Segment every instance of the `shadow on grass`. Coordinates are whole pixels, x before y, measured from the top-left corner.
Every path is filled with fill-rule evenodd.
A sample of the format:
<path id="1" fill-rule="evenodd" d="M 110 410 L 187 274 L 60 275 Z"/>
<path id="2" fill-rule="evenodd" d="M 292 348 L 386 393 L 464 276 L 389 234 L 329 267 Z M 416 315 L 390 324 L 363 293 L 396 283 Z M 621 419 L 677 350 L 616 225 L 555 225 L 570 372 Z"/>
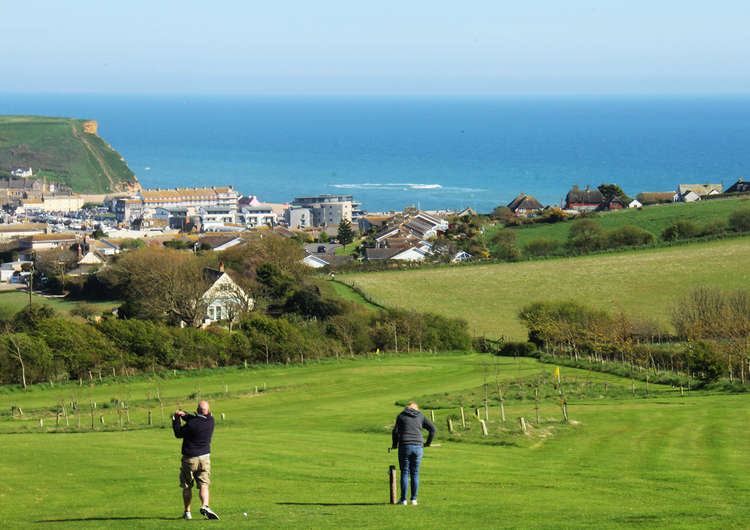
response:
<path id="1" fill-rule="evenodd" d="M 179 520 L 183 517 L 158 517 L 136 516 L 129 516 L 119 517 L 115 516 L 113 517 L 96 517 L 74 518 L 61 519 L 41 520 L 35 521 L 35 523 L 55 523 L 76 522 L 99 521 L 116 521 L 139 520 L 162 520 L 164 521 Z"/>
<path id="2" fill-rule="evenodd" d="M 336 503 L 314 502 L 277 502 L 276 505 L 297 506 L 329 506 L 327 507 L 336 506 L 374 506 L 389 505 L 391 504 L 386 502 L 376 503 L 358 502 L 348 503 Z"/>

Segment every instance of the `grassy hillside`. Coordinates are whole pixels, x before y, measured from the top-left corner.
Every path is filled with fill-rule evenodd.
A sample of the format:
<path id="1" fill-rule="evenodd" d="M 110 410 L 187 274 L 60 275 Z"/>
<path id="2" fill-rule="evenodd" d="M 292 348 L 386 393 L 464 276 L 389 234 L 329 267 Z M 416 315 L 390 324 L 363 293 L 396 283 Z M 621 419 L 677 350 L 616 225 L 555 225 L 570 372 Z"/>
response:
<path id="1" fill-rule="evenodd" d="M 604 229 L 611 230 L 628 225 L 634 225 L 650 232 L 658 239 L 662 231 L 676 221 L 682 219 L 690 220 L 702 226 L 715 221 L 721 220 L 726 221 L 731 213 L 737 209 L 744 207 L 750 207 L 750 197 L 733 198 L 702 201 L 691 203 L 680 203 L 648 206 L 640 210 L 634 209 L 599 213 L 594 219 L 601 224 Z M 566 242 L 572 221 L 562 223 L 530 225 L 514 229 L 518 235 L 518 246 L 523 247 L 533 239 L 542 237 L 556 240 L 561 243 Z M 487 241 L 490 241 L 492 234 L 502 227 L 492 227 L 486 233 Z"/>
<path id="2" fill-rule="evenodd" d="M 169 413 L 178 406 L 193 410 L 199 395 L 210 398 L 217 423 L 212 449 L 211 504 L 228 527 L 299 528 L 599 528 L 634 527 L 745 528 L 750 512 L 746 498 L 750 482 L 750 462 L 746 457 L 746 426 L 740 419 L 750 413 L 748 396 L 686 393 L 650 385 L 658 398 L 645 398 L 640 387 L 637 398 L 598 396 L 584 399 L 568 396 L 571 425 L 561 425 L 557 400 L 544 399 L 536 426 L 533 400 L 517 399 L 509 380 L 552 372 L 552 368 L 529 359 L 489 359 L 482 355 L 394 356 L 302 366 L 214 370 L 187 377 L 179 373 L 132 381 L 104 379 L 103 384 L 36 387 L 27 392 L 4 392 L 4 403 L 23 407 L 25 419 L 11 418 L 6 407 L 0 419 L 0 432 L 17 434 L 2 436 L 8 459 L 0 492 L 0 518 L 5 528 L 19 528 L 43 522 L 46 528 L 149 528 L 184 527 L 178 483 L 179 445 L 168 428 L 162 429 L 158 402 L 153 398 L 158 388 Z M 490 409 L 490 437 L 481 438 L 477 421 L 467 414 L 467 429 L 450 436 L 445 426 L 448 415 L 457 416 L 457 408 L 435 410 L 439 446 L 425 449 L 418 506 L 389 506 L 386 469 L 396 463 L 395 453 L 387 453 L 392 422 L 400 410 L 395 401 L 442 393 L 458 394 L 482 385 L 487 363 L 496 363 L 506 390 L 506 424 L 500 427 L 497 408 Z M 82 429 L 77 428 L 77 414 L 70 414 L 68 433 L 55 433 L 54 407 L 59 399 L 84 402 Z M 585 386 L 629 386 L 630 380 L 562 368 L 563 379 Z M 131 424 L 119 429 L 112 399 L 129 401 Z M 89 431 L 88 400 L 97 401 L 96 432 Z M 526 436 L 519 431 L 519 415 L 532 422 Z M 147 407 L 152 408 L 155 426 L 146 426 Z M 39 429 L 39 414 L 46 415 L 44 427 Z M 190 526 L 207 527 L 194 519 Z"/>
<path id="3" fill-rule="evenodd" d="M 0 319 L 8 319 L 28 304 L 28 292 L 20 291 L 17 290 L 0 292 Z M 52 307 L 56 311 L 67 315 L 82 302 L 70 301 L 60 298 L 55 298 L 45 297 L 33 294 L 32 301 L 35 304 L 46 304 Z M 107 302 L 92 302 L 87 304 L 97 311 L 110 311 L 119 303 L 116 301 L 109 301 Z"/>
<path id="4" fill-rule="evenodd" d="M 563 258 L 529 262 L 447 267 L 418 270 L 337 275 L 337 279 L 348 284 L 355 284 L 378 304 L 462 317 L 468 321 L 472 331 L 491 337 L 503 335 L 519 340 L 527 335 L 517 318 L 517 312 L 527 302 L 543 300 L 562 300 L 575 299 L 612 312 L 623 311 L 628 315 L 655 318 L 668 327 L 670 307 L 681 293 L 696 285 L 710 285 L 727 288 L 746 288 L 750 283 L 750 237 L 693 245 L 573 258 Z"/>
<path id="5" fill-rule="evenodd" d="M 136 181 L 135 176 L 121 156 L 97 135 L 86 131 L 84 125 L 88 121 L 68 118 L 29 116 L 0 116 L 0 175 L 7 175 L 14 167 L 31 167 L 36 177 L 46 176 L 49 181 L 60 182 L 72 187 L 74 192 L 91 193 L 104 193 L 117 190 Z"/>

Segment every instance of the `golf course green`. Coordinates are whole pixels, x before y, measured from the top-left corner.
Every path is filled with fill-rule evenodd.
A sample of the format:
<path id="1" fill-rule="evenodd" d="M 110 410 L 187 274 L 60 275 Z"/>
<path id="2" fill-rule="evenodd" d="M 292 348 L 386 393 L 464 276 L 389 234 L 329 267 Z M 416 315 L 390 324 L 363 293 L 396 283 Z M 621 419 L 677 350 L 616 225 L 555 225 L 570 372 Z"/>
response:
<path id="1" fill-rule="evenodd" d="M 87 381 L 37 385 L 26 391 L 2 387 L 0 425 L 5 476 L 0 487 L 0 527 L 21 528 L 37 523 L 43 528 L 161 528 L 181 525 L 280 528 L 602 528 L 619 527 L 742 528 L 750 518 L 750 462 L 747 457 L 749 400 L 746 395 L 713 393 L 650 385 L 648 395 L 639 381 L 633 396 L 629 379 L 562 367 L 570 423 L 563 423 L 559 398 L 546 396 L 541 401 L 537 424 L 534 398 L 519 381 L 550 379 L 554 367 L 531 359 L 496 358 L 478 354 L 447 353 L 441 354 L 383 355 L 302 365 L 223 368 L 193 373 L 170 372 L 127 379 L 93 376 Z M 182 509 L 178 480 L 180 441 L 173 437 L 168 416 L 178 407 L 193 411 L 200 397 L 209 400 L 217 423 L 212 446 L 211 507 L 222 517 L 219 522 L 201 520 L 195 495 L 193 522 L 180 520 Z M 395 453 L 388 453 L 391 426 L 405 399 L 436 407 L 437 446 L 425 449 L 418 506 L 389 505 L 387 467 L 396 463 Z M 496 400 L 489 405 L 489 436 L 483 437 L 475 413 L 477 390 L 486 384 L 494 397 L 497 379 L 504 390 L 506 422 L 501 424 Z M 466 393 L 466 429 L 462 428 L 455 402 Z M 527 434 L 520 429 L 520 415 L 529 423 Z M 455 433 L 448 433 L 447 417 L 454 419 Z"/>

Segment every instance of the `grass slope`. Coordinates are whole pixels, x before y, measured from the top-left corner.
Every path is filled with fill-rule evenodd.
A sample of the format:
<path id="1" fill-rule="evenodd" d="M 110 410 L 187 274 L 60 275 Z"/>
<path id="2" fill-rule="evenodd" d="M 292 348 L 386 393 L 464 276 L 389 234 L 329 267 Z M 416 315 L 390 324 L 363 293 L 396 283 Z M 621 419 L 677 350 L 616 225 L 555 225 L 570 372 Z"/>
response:
<path id="1" fill-rule="evenodd" d="M 419 507 L 387 505 L 387 467 L 396 461 L 387 451 L 391 423 L 400 409 L 393 402 L 436 392 L 455 392 L 481 385 L 488 358 L 480 355 L 383 356 L 367 360 L 332 362 L 317 365 L 207 371 L 193 377 L 169 377 L 82 387 L 81 401 L 131 393 L 134 406 L 130 415 L 137 428 L 121 432 L 112 426 L 113 416 L 107 418 L 110 431 L 67 433 L 40 432 L 34 406 L 49 405 L 79 390 L 78 385 L 9 393 L 2 397 L 25 408 L 27 420 L 12 420 L 6 411 L 0 418 L 2 432 L 24 430 L 24 423 L 34 432 L 4 435 L 4 479 L 0 489 L 0 519 L 4 528 L 21 528 L 40 521 L 48 528 L 158 528 L 183 526 L 178 485 L 179 443 L 167 428 L 145 427 L 145 410 L 137 408 L 158 385 L 169 408 L 194 406 L 197 397 L 187 398 L 199 386 L 204 394 L 229 389 L 228 397 L 211 399 L 217 424 L 212 450 L 212 507 L 220 513 L 225 525 L 277 528 L 605 528 L 614 527 L 745 528 L 749 516 L 750 462 L 746 457 L 747 426 L 740 420 L 750 412 L 747 396 L 698 395 L 661 392 L 658 399 L 570 400 L 569 413 L 576 425 L 561 426 L 559 405 L 546 400 L 542 405 L 543 422 L 527 436 L 519 431 L 493 435 L 491 440 L 451 441 L 444 427 L 447 410 L 437 410 L 438 447 L 425 449 Z M 498 359 L 501 378 L 532 377 L 545 367 L 533 360 Z M 533 417 L 533 402 L 507 401 L 508 432 L 521 416 Z M 563 367 L 563 377 L 589 377 Z M 254 386 L 266 381 L 268 390 L 255 395 Z M 194 520 L 190 526 L 205 527 L 206 523 Z M 593 381 L 612 376 L 592 374 Z"/>
<path id="2" fill-rule="evenodd" d="M 74 192 L 89 193 L 103 193 L 113 191 L 124 184 L 133 184 L 136 178 L 119 153 L 115 151 L 97 135 L 84 132 L 83 125 L 86 121 L 68 118 L 29 116 L 0 116 L 0 170 L 8 174 L 14 167 L 32 167 L 36 176 L 46 176 L 49 181 L 59 182 L 71 186 Z"/>
<path id="3" fill-rule="evenodd" d="M 601 224 L 604 229 L 609 230 L 620 228 L 627 225 L 634 225 L 650 232 L 658 239 L 663 230 L 678 220 L 686 219 L 703 226 L 712 222 L 721 220 L 726 221 L 731 213 L 740 208 L 750 206 L 750 198 L 746 197 L 709 200 L 692 203 L 679 203 L 649 206 L 642 209 L 629 209 L 600 213 L 594 219 Z M 520 249 L 534 239 L 543 237 L 563 243 L 567 240 L 569 230 L 572 225 L 571 221 L 562 223 L 530 225 L 515 229 L 518 236 L 518 245 Z M 493 233 L 503 227 L 492 227 L 487 230 L 486 239 L 490 241 Z"/>
<path id="4" fill-rule="evenodd" d="M 694 244 L 676 247 L 571 258 L 514 263 L 445 267 L 417 270 L 338 275 L 337 280 L 355 285 L 377 304 L 461 317 L 469 321 L 471 330 L 490 337 L 505 336 L 517 340 L 524 339 L 527 334 L 515 315 L 523 305 L 531 301 L 576 299 L 596 307 L 613 311 L 622 311 L 629 315 L 655 318 L 668 326 L 670 307 L 678 296 L 693 285 L 710 285 L 726 288 L 746 288 L 750 281 L 750 238 L 745 238 Z"/>
<path id="5" fill-rule="evenodd" d="M 6 291 L 0 293 L 0 318 L 8 319 L 28 304 L 28 292 L 20 291 Z M 81 302 L 69 301 L 60 298 L 50 298 L 32 294 L 32 302 L 50 305 L 58 312 L 68 314 Z M 103 311 L 110 310 L 120 303 L 116 301 L 108 301 L 104 302 L 92 302 L 87 304 L 99 311 Z"/>

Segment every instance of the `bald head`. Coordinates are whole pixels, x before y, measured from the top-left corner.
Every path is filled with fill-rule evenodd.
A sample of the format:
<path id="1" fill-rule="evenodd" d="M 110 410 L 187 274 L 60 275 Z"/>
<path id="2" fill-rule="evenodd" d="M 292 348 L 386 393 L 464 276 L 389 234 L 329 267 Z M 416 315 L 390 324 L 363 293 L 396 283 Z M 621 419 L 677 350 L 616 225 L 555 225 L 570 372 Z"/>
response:
<path id="1" fill-rule="evenodd" d="M 210 409 L 209 404 L 207 401 L 200 401 L 197 409 L 198 413 L 205 415 L 210 413 Z"/>

